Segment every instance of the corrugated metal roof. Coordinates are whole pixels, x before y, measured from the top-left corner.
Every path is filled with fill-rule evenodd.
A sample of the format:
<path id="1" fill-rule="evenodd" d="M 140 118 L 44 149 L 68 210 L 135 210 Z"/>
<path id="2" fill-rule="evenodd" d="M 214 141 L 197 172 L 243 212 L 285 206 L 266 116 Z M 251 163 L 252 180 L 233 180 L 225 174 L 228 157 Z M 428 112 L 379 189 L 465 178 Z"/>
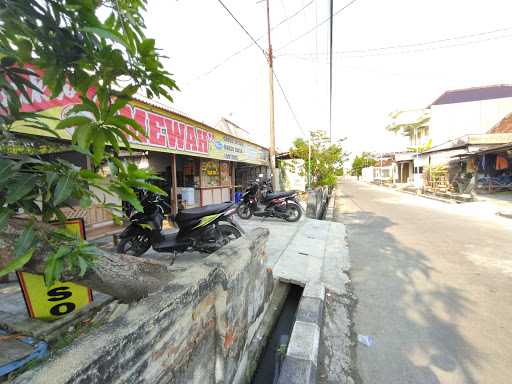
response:
<path id="1" fill-rule="evenodd" d="M 512 85 L 503 85 L 494 85 L 482 87 L 478 87 L 446 91 L 437 99 L 430 106 L 476 101 L 487 100 L 512 97 Z"/>

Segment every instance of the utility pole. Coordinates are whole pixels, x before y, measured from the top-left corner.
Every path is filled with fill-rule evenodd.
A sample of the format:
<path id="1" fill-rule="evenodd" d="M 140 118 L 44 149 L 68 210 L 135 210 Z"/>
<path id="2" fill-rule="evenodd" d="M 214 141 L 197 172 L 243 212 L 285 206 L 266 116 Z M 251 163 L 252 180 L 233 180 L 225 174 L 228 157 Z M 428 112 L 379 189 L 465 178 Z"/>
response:
<path id="1" fill-rule="evenodd" d="M 266 0 L 267 14 L 267 22 L 268 44 L 268 54 L 269 76 L 269 100 L 270 122 L 270 148 L 269 152 L 270 156 L 270 163 L 272 178 L 272 183 L 275 190 L 279 190 L 279 181 L 277 177 L 276 170 L 276 156 L 275 133 L 274 105 L 274 97 L 273 74 L 273 57 L 271 41 L 270 15 L 269 4 L 269 0 Z"/>
<path id="2" fill-rule="evenodd" d="M 311 189 L 311 141 L 312 135 L 310 130 L 309 134 L 308 147 L 308 189 Z"/>
<path id="3" fill-rule="evenodd" d="M 333 83 L 333 26 L 333 0 L 330 0 L 330 48 L 329 53 L 330 57 L 329 64 L 330 68 L 329 87 L 329 140 L 332 144 L 332 105 Z"/>

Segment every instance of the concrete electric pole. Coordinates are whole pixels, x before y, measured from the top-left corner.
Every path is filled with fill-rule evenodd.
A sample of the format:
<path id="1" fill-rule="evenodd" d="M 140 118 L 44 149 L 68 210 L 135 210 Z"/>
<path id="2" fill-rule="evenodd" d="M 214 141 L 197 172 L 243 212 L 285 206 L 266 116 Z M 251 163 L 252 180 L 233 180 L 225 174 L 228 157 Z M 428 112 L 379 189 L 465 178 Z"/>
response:
<path id="1" fill-rule="evenodd" d="M 269 4 L 269 0 L 266 0 L 267 14 L 267 22 L 268 44 L 268 55 L 269 77 L 269 101 L 270 123 L 270 147 L 269 151 L 270 157 L 270 163 L 272 178 L 272 182 L 274 190 L 278 190 L 279 188 L 278 179 L 276 169 L 276 155 L 275 132 L 274 105 L 274 97 L 273 74 L 273 57 L 271 41 L 270 15 Z"/>

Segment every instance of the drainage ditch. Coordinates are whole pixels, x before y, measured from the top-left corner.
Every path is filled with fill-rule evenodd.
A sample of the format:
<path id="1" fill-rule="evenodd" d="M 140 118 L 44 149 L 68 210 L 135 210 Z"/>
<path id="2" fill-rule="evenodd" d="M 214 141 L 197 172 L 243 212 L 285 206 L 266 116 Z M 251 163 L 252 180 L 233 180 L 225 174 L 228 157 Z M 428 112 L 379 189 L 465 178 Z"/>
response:
<path id="1" fill-rule="evenodd" d="M 296 285 L 290 285 L 290 289 L 287 297 L 283 305 L 282 310 L 277 320 L 262 354 L 254 375 L 250 384 L 276 384 L 278 378 L 281 364 L 286 354 L 286 350 L 294 324 L 296 312 L 303 292 L 303 288 Z"/>

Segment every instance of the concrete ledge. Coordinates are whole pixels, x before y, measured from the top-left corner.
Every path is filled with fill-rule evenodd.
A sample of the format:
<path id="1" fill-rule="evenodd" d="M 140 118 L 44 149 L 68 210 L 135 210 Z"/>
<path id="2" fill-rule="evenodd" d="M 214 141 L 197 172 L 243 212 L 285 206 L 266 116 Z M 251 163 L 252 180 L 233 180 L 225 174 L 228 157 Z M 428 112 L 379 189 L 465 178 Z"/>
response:
<path id="1" fill-rule="evenodd" d="M 498 214 L 496 215 L 507 218 L 512 219 L 512 211 L 500 211 L 496 213 Z"/>
<path id="2" fill-rule="evenodd" d="M 320 338 L 320 330 L 323 324 L 325 292 L 325 286 L 318 282 L 310 282 L 306 284 L 296 315 L 296 320 L 292 332 L 286 355 L 279 378 L 278 384 L 313 383 L 317 383 L 317 372 Z"/>
<path id="3" fill-rule="evenodd" d="M 287 356 L 282 366 L 281 373 L 279 377 L 278 384 L 303 384 L 316 383 L 317 371 L 317 366 L 310 361 Z"/>
<path id="4" fill-rule="evenodd" d="M 316 324 L 317 326 L 321 326 L 323 313 L 323 301 L 317 298 L 302 297 L 300 301 L 298 310 L 296 316 L 296 321 Z"/>
<path id="5" fill-rule="evenodd" d="M 305 297 L 313 298 L 317 298 L 323 301 L 325 297 L 325 287 L 322 283 L 318 282 L 309 282 L 304 289 L 302 296 Z"/>
<path id="6" fill-rule="evenodd" d="M 325 220 L 329 221 L 333 221 L 334 219 L 335 204 L 336 188 L 333 188 L 333 189 L 329 198 L 325 216 Z"/>

